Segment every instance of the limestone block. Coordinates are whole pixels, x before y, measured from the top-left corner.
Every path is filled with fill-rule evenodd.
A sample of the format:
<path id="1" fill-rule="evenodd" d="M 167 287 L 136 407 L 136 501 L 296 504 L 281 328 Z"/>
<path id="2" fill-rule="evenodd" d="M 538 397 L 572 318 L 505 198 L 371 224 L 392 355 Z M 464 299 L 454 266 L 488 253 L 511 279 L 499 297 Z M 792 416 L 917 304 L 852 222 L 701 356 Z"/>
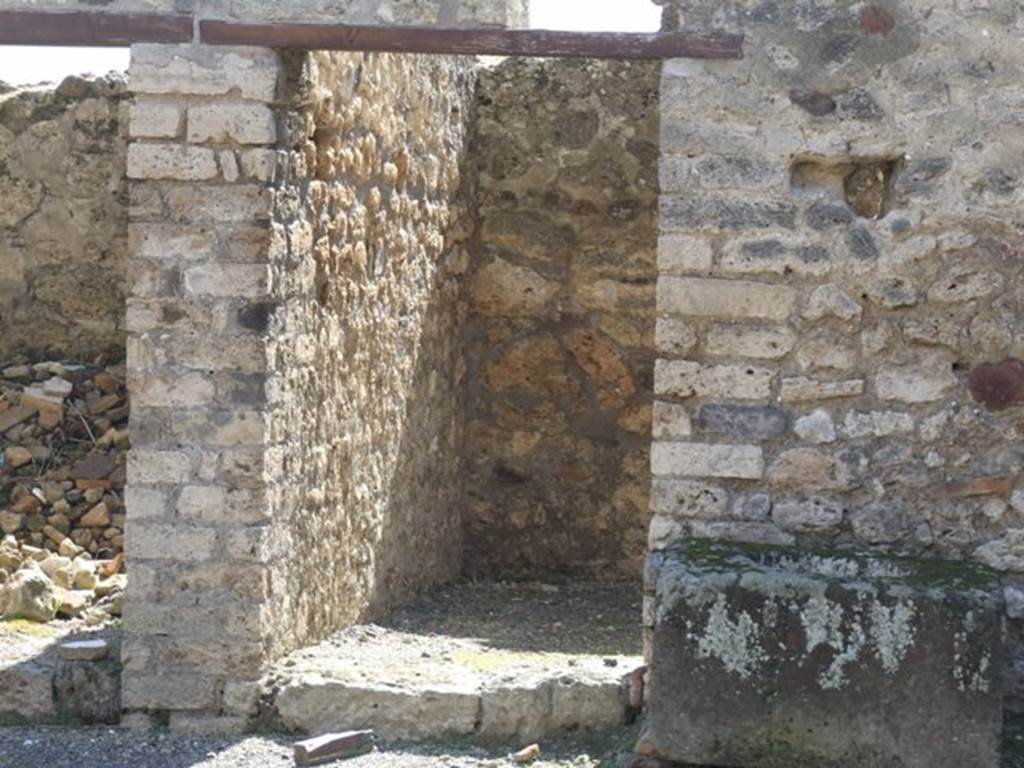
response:
<path id="1" fill-rule="evenodd" d="M 235 522 L 247 524 L 265 522 L 269 514 L 269 509 L 263 501 L 261 494 L 251 489 L 241 489 L 213 486 L 188 485 L 181 490 L 177 504 L 177 512 L 184 518 L 198 520 L 208 523 Z"/>
<path id="2" fill-rule="evenodd" d="M 407 690 L 341 680 L 332 680 L 313 675 L 309 675 L 285 684 L 277 695 L 276 706 L 283 723 L 290 728 L 298 728 L 311 733 L 322 733 L 336 730 L 339 722 L 349 729 L 372 728 L 382 738 L 426 738 L 444 736 L 465 736 L 474 733 L 480 705 L 480 696 L 473 686 L 452 685 L 434 690 Z"/>
<path id="3" fill-rule="evenodd" d="M 172 674 L 159 674 L 155 672 L 137 672 L 124 676 L 122 683 L 122 704 L 125 709 L 150 710 L 199 710 L 213 707 L 217 702 L 220 684 L 216 676 L 183 672 L 179 670 Z"/>
<path id="4" fill-rule="evenodd" d="M 745 400 L 762 400 L 769 398 L 774 372 L 769 369 L 735 365 L 706 365 L 696 361 L 680 360 L 657 360 L 655 368 L 655 394 L 684 398 L 695 397 L 712 397 Z"/>
<path id="5" fill-rule="evenodd" d="M 213 401 L 215 390 L 214 385 L 208 375 L 196 371 L 184 373 L 161 373 L 155 370 L 142 379 L 141 383 L 133 389 L 133 405 L 140 406 L 152 405 L 157 407 L 178 406 L 194 406 L 208 404 Z"/>
<path id="6" fill-rule="evenodd" d="M 183 521 L 173 525 L 138 522 L 126 528 L 126 549 L 130 549 L 134 557 L 141 559 L 150 559 L 173 560 L 184 562 L 204 561 L 212 558 L 218 534 L 215 529 L 184 524 Z"/>
<path id="7" fill-rule="evenodd" d="M 727 280 L 689 277 L 661 276 L 658 281 L 657 298 L 659 312 L 687 315 L 743 319 L 758 318 L 781 320 L 786 318 L 793 312 L 797 294 L 793 289 L 786 286 L 739 280 Z"/>
<path id="8" fill-rule="evenodd" d="M 133 256 L 142 259 L 177 261 L 210 259 L 214 257 L 216 250 L 216 233 L 209 228 L 190 226 L 166 225 L 151 223 L 129 225 L 129 240 Z"/>
<path id="9" fill-rule="evenodd" d="M 698 337 L 692 322 L 681 318 L 659 317 L 656 324 L 656 344 L 658 351 L 667 356 L 678 357 L 688 354 L 697 343 Z"/>
<path id="10" fill-rule="evenodd" d="M 135 448 L 129 453 L 128 464 L 128 483 L 129 487 L 135 484 L 153 484 L 162 483 L 177 484 L 186 482 L 191 474 L 191 461 L 187 455 L 179 452 L 146 450 L 139 448 Z"/>
<path id="11" fill-rule="evenodd" d="M 182 110 L 177 103 L 144 98 L 140 97 L 132 106 L 129 113 L 129 135 L 134 138 L 175 138 L 180 135 L 182 120 Z"/>
<path id="12" fill-rule="evenodd" d="M 170 222 L 187 223 L 211 223 L 224 224 L 234 222 L 252 222 L 269 220 L 272 206 L 272 192 L 265 187 L 251 184 L 223 185 L 205 184 L 176 186 L 166 190 L 167 211 Z"/>
<path id="13" fill-rule="evenodd" d="M 688 408 L 682 405 L 660 401 L 656 401 L 653 408 L 653 436 L 657 439 L 685 438 L 692 434 L 692 424 Z"/>
<path id="14" fill-rule="evenodd" d="M 957 563 L 914 561 L 845 553 L 812 555 L 785 548 L 767 549 L 701 542 L 649 556 L 646 582 L 654 595 L 651 663 L 649 672 L 647 752 L 666 760 L 692 764 L 758 768 L 778 759 L 784 765 L 840 765 L 852 768 L 899 765 L 909 768 L 996 768 L 1000 764 L 1003 595 L 996 574 L 983 567 Z M 936 739 L 937 722 L 957 724 Z"/>
<path id="15" fill-rule="evenodd" d="M 651 508 L 656 513 L 673 517 L 688 518 L 697 518 L 711 520 L 725 516 L 728 506 L 729 496 L 727 491 L 723 488 L 699 481 L 683 480 L 655 477 L 652 485 Z"/>
<path id="16" fill-rule="evenodd" d="M 517 743 L 525 745 L 536 742 L 546 735 L 550 717 L 552 692 L 550 683 L 541 685 L 499 686 L 483 689 L 481 696 L 481 720 L 479 732 L 481 738 L 488 741 L 506 742 L 514 739 Z"/>
<path id="17" fill-rule="evenodd" d="M 653 445 L 651 463 L 653 475 L 664 477 L 709 477 L 751 479 L 760 479 L 764 473 L 764 457 L 760 447 L 744 445 L 717 445 L 694 443 L 674 443 L 658 442 Z"/>
<path id="18" fill-rule="evenodd" d="M 792 350 L 796 342 L 796 334 L 788 327 L 760 327 L 737 325 L 716 325 L 709 330 L 705 347 L 708 354 L 725 357 L 743 357 L 757 359 L 777 359 L 783 357 Z"/>
<path id="19" fill-rule="evenodd" d="M 672 234 L 666 234 L 659 237 L 658 250 L 658 269 L 661 274 L 678 275 L 693 272 L 699 273 L 709 271 L 712 265 L 713 255 L 710 239 L 706 238 Z"/>
<path id="20" fill-rule="evenodd" d="M 266 294 L 269 281 L 269 271 L 266 265 L 222 264 L 214 264 L 195 267 L 185 270 L 183 274 L 186 292 L 195 296 L 209 296 L 235 298 L 257 298 Z"/>
<path id="21" fill-rule="evenodd" d="M 557 678 L 552 684 L 551 711 L 551 726 L 555 729 L 574 731 L 584 728 L 597 729 L 610 729 L 621 727 L 625 722 L 628 697 L 624 685 L 618 682 L 599 682 L 579 679 L 570 675 Z"/>
<path id="22" fill-rule="evenodd" d="M 242 98 L 269 103 L 275 99 L 280 63 L 277 51 L 253 47 L 220 47 L 183 45 L 135 44 L 132 48 L 129 74 L 131 89 L 138 94 L 161 94 L 219 96 L 228 94 L 235 90 Z"/>
<path id="23" fill-rule="evenodd" d="M 129 178 L 138 179 L 161 179 L 191 181 L 211 180 L 218 176 L 218 168 L 215 155 L 212 150 L 176 144 L 149 144 L 133 143 L 128 150 L 127 166 Z"/>
<path id="24" fill-rule="evenodd" d="M 805 377 L 783 378 L 781 388 L 781 400 L 788 403 L 803 402 L 830 399 L 856 397 L 864 393 L 865 383 L 863 379 L 854 379 L 842 381 L 824 381 L 816 380 Z"/>
<path id="25" fill-rule="evenodd" d="M 275 116 L 271 108 L 263 104 L 241 103 L 212 103 L 188 108 L 187 117 L 187 139 L 192 144 L 215 143 L 233 143 L 245 145 L 268 145 L 274 143 L 277 136 Z"/>

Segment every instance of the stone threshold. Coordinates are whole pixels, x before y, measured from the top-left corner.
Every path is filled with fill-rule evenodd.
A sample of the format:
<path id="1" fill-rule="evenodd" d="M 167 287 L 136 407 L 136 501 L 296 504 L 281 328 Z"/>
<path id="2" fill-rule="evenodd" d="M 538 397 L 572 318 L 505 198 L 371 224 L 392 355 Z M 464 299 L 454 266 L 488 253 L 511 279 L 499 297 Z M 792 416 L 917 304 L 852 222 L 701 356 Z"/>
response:
<path id="1" fill-rule="evenodd" d="M 372 728 L 380 739 L 427 740 L 468 737 L 486 743 L 526 744 L 568 732 L 617 728 L 636 715 L 630 704 L 640 698 L 634 684 L 642 667 L 639 584 L 506 584 L 477 582 L 446 587 L 429 594 L 379 623 L 354 626 L 279 661 L 265 680 L 265 701 L 269 700 L 277 726 L 313 735 L 342 730 Z"/>

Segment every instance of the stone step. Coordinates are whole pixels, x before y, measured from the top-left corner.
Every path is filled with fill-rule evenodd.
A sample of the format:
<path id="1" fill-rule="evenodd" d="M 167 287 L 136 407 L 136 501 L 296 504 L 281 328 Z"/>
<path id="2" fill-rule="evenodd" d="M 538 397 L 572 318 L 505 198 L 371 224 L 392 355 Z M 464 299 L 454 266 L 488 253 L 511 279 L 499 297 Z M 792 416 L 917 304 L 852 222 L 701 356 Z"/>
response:
<path id="1" fill-rule="evenodd" d="M 390 685 L 386 673 L 378 682 L 356 678 L 349 669 L 338 669 L 334 675 L 312 672 L 295 674 L 275 693 L 275 713 L 286 728 L 315 735 L 339 730 L 372 729 L 383 740 L 431 740 L 450 737 L 478 737 L 482 742 L 526 744 L 569 731 L 615 727 L 625 724 L 630 714 L 629 679 L 640 662 L 636 659 L 616 663 L 614 667 L 599 659 L 584 660 L 560 670 L 553 669 L 531 674 L 520 668 L 517 673 L 504 675 L 478 674 L 470 669 L 444 670 L 426 660 L 410 663 L 408 677 Z M 347 666 L 339 658 L 339 667 Z"/>
<path id="2" fill-rule="evenodd" d="M 638 707 L 643 676 L 634 673 L 642 666 L 640 585 L 630 582 L 575 582 L 562 584 L 463 582 L 433 590 L 376 623 L 349 627 L 313 647 L 301 650 L 279 661 L 266 677 L 263 700 L 272 702 L 278 722 L 287 729 L 315 735 L 372 728 L 382 740 L 426 741 L 460 736 L 486 743 L 522 746 L 569 731 L 615 728 L 624 724 Z"/>

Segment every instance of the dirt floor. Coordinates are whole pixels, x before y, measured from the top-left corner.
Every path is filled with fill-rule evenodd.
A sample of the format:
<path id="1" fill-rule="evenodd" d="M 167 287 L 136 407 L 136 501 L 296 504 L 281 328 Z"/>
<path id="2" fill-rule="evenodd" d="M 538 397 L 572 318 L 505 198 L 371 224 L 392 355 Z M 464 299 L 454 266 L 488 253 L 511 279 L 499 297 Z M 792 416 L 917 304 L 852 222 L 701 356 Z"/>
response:
<path id="1" fill-rule="evenodd" d="M 409 607 L 397 611 L 380 624 L 385 627 L 403 632 L 482 640 L 493 649 L 520 652 L 540 652 L 602 656 L 642 655 L 640 626 L 642 590 L 640 582 L 569 582 L 560 584 L 463 582 L 432 591 Z"/>

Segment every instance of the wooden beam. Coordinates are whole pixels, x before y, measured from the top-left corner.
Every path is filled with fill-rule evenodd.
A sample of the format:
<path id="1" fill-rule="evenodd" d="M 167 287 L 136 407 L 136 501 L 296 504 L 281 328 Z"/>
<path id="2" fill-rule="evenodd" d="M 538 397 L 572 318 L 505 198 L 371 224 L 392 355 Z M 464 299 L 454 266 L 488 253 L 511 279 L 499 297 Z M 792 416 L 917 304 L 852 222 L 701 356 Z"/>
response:
<path id="1" fill-rule="evenodd" d="M 183 43 L 193 39 L 193 17 L 189 15 L 127 14 L 101 12 L 68 12 L 0 11 L 0 45 L 13 45 L 124 47 L 136 42 L 165 43 Z"/>
<path id="2" fill-rule="evenodd" d="M 333 24 L 293 23 L 254 24 L 203 19 L 200 23 L 200 40 L 205 43 L 219 45 L 251 45 L 275 48 L 461 55 L 486 55 L 540 57 L 622 59 L 664 59 L 671 58 L 736 59 L 742 57 L 743 36 L 733 34 L 684 32 L 647 34 L 587 33 L 534 30 L 441 29 L 417 27 L 354 26 Z"/>
<path id="3" fill-rule="evenodd" d="M 688 32 L 643 34 L 587 33 L 540 30 L 450 29 L 396 26 L 358 26 L 323 23 L 249 23 L 214 20 L 200 20 L 200 42 L 216 45 L 253 45 L 278 48 L 435 54 L 624 59 L 661 59 L 672 58 L 741 59 L 743 38 L 736 34 Z M 186 43 L 193 40 L 194 18 L 190 15 L 132 14 L 101 12 L 0 11 L 0 45 L 125 46 L 135 42 Z"/>

